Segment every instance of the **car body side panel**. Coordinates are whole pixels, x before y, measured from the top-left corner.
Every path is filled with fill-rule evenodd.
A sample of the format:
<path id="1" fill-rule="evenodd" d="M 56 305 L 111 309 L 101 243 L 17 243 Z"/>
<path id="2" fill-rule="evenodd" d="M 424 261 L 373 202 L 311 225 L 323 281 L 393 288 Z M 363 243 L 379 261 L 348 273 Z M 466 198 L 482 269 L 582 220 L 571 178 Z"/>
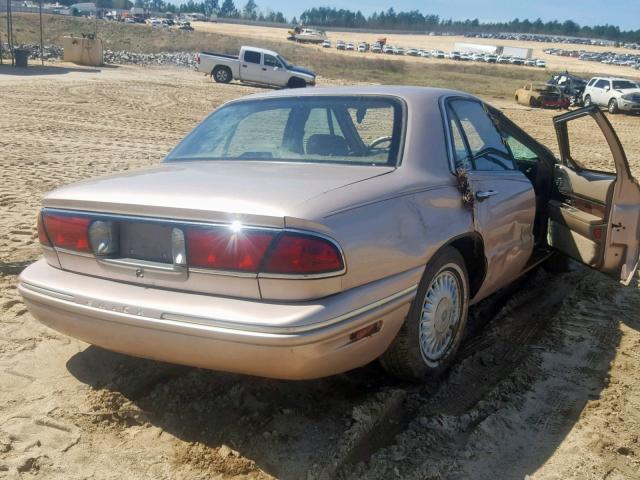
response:
<path id="1" fill-rule="evenodd" d="M 471 211 L 461 208 L 460 194 L 454 185 L 428 188 L 423 191 L 390 199 L 333 215 L 325 219 L 326 225 L 334 232 L 344 251 L 347 259 L 347 273 L 343 281 L 343 289 L 349 289 L 370 281 L 383 278 L 394 272 L 400 272 L 424 266 L 435 252 L 449 240 L 472 231 L 473 227 Z"/>

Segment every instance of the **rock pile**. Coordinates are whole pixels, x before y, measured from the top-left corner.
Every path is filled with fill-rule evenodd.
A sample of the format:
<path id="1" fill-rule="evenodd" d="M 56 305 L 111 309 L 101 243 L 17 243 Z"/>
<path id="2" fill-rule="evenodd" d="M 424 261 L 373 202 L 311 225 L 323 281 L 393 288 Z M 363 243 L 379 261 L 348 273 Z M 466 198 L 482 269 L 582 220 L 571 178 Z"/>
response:
<path id="1" fill-rule="evenodd" d="M 187 68 L 194 68 L 196 63 L 194 54 L 185 52 L 164 52 L 152 54 L 147 54 L 134 52 L 105 50 L 104 55 L 104 59 L 105 63 L 118 64 L 153 65 L 170 65 Z"/>
<path id="2" fill-rule="evenodd" d="M 120 64 L 118 65 L 130 64 L 147 66 L 154 65 L 167 65 L 188 68 L 194 68 L 196 64 L 195 54 L 186 52 L 165 52 L 148 54 L 135 52 L 104 50 L 104 62 L 108 64 Z M 63 59 L 63 48 L 56 45 L 44 45 L 44 58 L 48 60 L 59 59 Z M 30 51 L 29 59 L 40 59 L 40 45 L 36 44 L 24 44 L 19 46 Z M 1 44 L 2 50 L 5 57 L 8 57 L 8 44 Z"/>

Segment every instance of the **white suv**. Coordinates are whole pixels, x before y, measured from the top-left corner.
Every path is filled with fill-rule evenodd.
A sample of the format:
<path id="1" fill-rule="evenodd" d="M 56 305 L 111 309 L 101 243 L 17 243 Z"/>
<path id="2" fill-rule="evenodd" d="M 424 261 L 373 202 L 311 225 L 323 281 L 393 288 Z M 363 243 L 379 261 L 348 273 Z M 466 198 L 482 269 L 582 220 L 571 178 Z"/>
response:
<path id="1" fill-rule="evenodd" d="M 583 95 L 583 101 L 585 106 L 593 105 L 606 106 L 609 112 L 613 114 L 623 111 L 630 112 L 640 112 L 640 87 L 636 82 L 623 78 L 601 77 L 595 77 L 590 80 L 585 88 Z"/>

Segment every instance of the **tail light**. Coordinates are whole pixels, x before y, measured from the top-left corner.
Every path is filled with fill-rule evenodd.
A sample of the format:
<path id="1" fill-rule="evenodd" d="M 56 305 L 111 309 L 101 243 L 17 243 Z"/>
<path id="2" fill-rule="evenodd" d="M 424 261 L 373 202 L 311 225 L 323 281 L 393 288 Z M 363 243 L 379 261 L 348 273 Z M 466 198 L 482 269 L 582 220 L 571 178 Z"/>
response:
<path id="1" fill-rule="evenodd" d="M 268 257 L 262 270 L 265 273 L 290 274 L 316 274 L 340 271 L 344 268 L 342 256 L 335 244 L 323 238 L 305 234 L 285 232 L 278 237 Z"/>
<path id="2" fill-rule="evenodd" d="M 254 228 L 243 228 L 239 223 L 235 222 L 228 227 L 216 226 L 211 227 L 176 225 L 172 230 L 171 237 L 173 264 L 214 270 L 283 275 L 314 275 L 344 271 L 344 261 L 338 246 L 330 240 L 320 236 L 306 233 Z M 41 245 L 82 252 L 93 253 L 97 256 L 117 255 L 119 251 L 120 222 L 106 219 L 99 219 L 83 215 L 45 211 L 38 216 L 38 234 Z"/>
<path id="3" fill-rule="evenodd" d="M 226 228 L 187 228 L 185 232 L 186 236 L 187 262 L 189 266 L 221 270 L 231 270 L 257 273 L 262 260 L 267 249 L 273 240 L 275 233 L 258 230 L 242 230 L 236 231 Z"/>
<path id="4" fill-rule="evenodd" d="M 42 223 L 43 222 L 45 236 L 55 247 L 84 252 L 90 252 L 91 249 L 88 232 L 88 228 L 91 221 L 90 217 L 57 214 L 43 213 Z M 42 242 L 42 236 L 40 240 Z"/>
<path id="5" fill-rule="evenodd" d="M 200 64 L 200 55 L 198 54 L 196 54 L 196 60 L 197 64 Z"/>

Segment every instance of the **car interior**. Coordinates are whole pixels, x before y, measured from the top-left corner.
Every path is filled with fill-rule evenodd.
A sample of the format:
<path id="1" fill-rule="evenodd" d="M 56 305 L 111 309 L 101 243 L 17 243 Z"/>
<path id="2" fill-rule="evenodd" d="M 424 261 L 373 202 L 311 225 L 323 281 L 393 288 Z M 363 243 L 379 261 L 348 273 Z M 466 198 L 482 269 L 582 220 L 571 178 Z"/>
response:
<path id="1" fill-rule="evenodd" d="M 586 168 L 591 156 L 601 159 L 612 154 L 605 139 L 579 139 L 580 125 L 564 126 L 561 130 L 560 141 L 569 148 L 569 136 L 579 137 L 573 140 L 574 152 L 568 149 L 567 163 L 559 162 L 553 153 L 532 138 L 497 110 L 492 112 L 518 167 L 531 180 L 536 196 L 536 211 L 534 234 L 537 248 L 543 248 L 549 245 L 586 264 L 595 267 L 602 261 L 607 225 L 607 206 L 616 177 L 615 168 L 608 172 Z M 599 144 L 601 148 L 593 152 L 594 144 Z M 594 121 L 587 116 L 580 121 Z M 612 159 L 608 165 L 613 166 Z"/>

